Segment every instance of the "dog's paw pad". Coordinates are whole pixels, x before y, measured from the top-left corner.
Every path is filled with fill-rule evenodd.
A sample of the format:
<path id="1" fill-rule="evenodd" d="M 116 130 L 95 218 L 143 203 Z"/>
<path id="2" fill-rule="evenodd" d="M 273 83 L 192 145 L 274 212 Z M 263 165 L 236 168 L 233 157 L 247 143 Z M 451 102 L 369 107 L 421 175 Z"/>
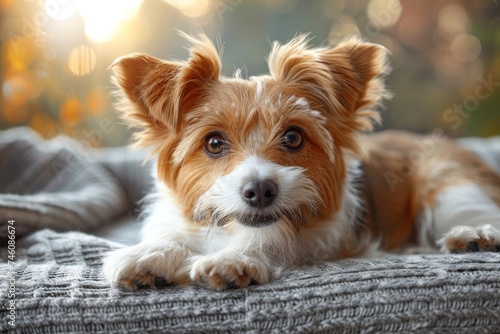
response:
<path id="1" fill-rule="evenodd" d="M 266 283 L 269 281 L 269 276 L 265 267 L 255 260 L 247 257 L 243 259 L 232 259 L 216 256 L 208 256 L 200 259 L 195 262 L 191 271 L 191 279 L 200 284 L 207 286 L 212 289 L 221 291 L 229 289 L 246 287 L 253 284 Z"/>
<path id="2" fill-rule="evenodd" d="M 482 225 L 478 227 L 460 226 L 453 227 L 448 233 L 447 232 L 439 242 L 442 250 L 446 253 L 456 253 L 479 252 L 500 252 L 500 231 L 490 225 Z"/>
<path id="3" fill-rule="evenodd" d="M 123 271 L 118 275 L 114 276 L 111 282 L 113 286 L 126 288 L 126 289 L 134 291 L 140 289 L 155 286 L 156 275 L 150 273 L 137 271 L 132 268 L 126 268 L 128 269 Z"/>
<path id="4" fill-rule="evenodd" d="M 149 287 L 154 286 L 156 276 L 151 274 L 139 273 L 128 273 L 128 275 L 122 276 L 114 281 L 113 280 L 113 285 L 119 287 L 123 287 L 129 290 L 134 291 L 140 289 Z"/>
<path id="5" fill-rule="evenodd" d="M 478 252 L 479 250 L 479 246 L 478 242 L 475 241 L 471 241 L 467 243 L 466 251 L 469 252 Z"/>

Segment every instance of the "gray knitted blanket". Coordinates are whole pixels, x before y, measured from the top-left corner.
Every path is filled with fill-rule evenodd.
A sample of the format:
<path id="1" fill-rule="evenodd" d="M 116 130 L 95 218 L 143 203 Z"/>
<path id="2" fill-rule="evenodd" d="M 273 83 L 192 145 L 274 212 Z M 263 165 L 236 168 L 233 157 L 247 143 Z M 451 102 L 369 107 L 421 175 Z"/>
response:
<path id="1" fill-rule="evenodd" d="M 3 306 L 0 315 L 0 331 L 7 329 L 13 333 L 178 333 L 182 332 L 201 333 L 231 332 L 236 333 L 268 332 L 285 333 L 378 333 L 401 332 L 428 333 L 498 333 L 500 329 L 500 255 L 495 253 L 475 253 L 463 255 L 410 255 L 371 260 L 359 259 L 321 264 L 296 270 L 270 284 L 223 292 L 215 292 L 198 287 L 146 289 L 133 292 L 112 288 L 104 281 L 100 273 L 102 254 L 117 245 L 103 239 L 75 232 L 61 234 L 46 230 L 32 235 L 23 241 L 18 247 L 15 281 L 15 329 L 9 327 L 6 307 L 7 265 L 1 264 L 0 284 Z"/>
<path id="2" fill-rule="evenodd" d="M 69 230 L 92 231 L 97 229 L 134 208 L 135 203 L 144 195 L 149 186 L 149 174 L 140 168 L 144 153 L 134 154 L 124 149 L 92 150 L 67 137 L 58 137 L 50 141 L 45 141 L 29 128 L 20 127 L 0 132 L 0 238 L 5 237 L 7 232 L 7 220 L 16 218 L 16 236 L 20 237 L 40 229 L 49 228 L 61 231 Z"/>
<path id="3" fill-rule="evenodd" d="M 80 146 L 66 139 L 45 142 L 26 129 L 14 129 L 0 133 L 0 237 L 3 241 L 0 250 L 0 333 L 177 333 L 181 332 L 198 333 L 225 332 L 240 333 L 380 333 L 401 332 L 424 333 L 500 333 L 500 253 L 475 253 L 459 255 L 403 255 L 380 259 L 358 259 L 320 264 L 295 270 L 271 284 L 223 292 L 215 292 L 199 287 L 180 288 L 169 286 L 132 292 L 110 287 L 99 273 L 104 252 L 121 246 L 105 239 L 78 232 L 54 232 L 68 230 L 94 231 L 96 227 L 108 225 L 117 217 L 130 210 L 149 187 L 149 176 L 140 166 L 141 159 L 123 149 L 83 152 Z M 500 137 L 488 140 L 467 140 L 462 143 L 475 151 L 494 167 L 500 170 Z M 8 240 L 10 219 L 15 219 L 15 244 Z"/>

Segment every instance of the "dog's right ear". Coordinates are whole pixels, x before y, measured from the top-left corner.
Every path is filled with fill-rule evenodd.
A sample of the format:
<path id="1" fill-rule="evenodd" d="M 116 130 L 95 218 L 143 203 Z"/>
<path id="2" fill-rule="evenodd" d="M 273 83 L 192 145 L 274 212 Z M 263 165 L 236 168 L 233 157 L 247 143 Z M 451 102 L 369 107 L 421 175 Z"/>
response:
<path id="1" fill-rule="evenodd" d="M 167 62 L 145 54 L 134 54 L 119 58 L 110 67 L 113 72 L 113 81 L 121 90 L 119 93 L 118 108 L 122 114 L 121 116 L 132 126 L 144 129 L 161 127 L 166 128 L 175 128 L 176 121 L 174 111 L 171 106 L 162 104 L 170 102 L 163 97 L 173 95 L 176 78 L 181 69 L 181 65 L 173 62 Z"/>
<path id="2" fill-rule="evenodd" d="M 214 46 L 205 35 L 200 35 L 198 39 L 187 35 L 183 35 L 191 44 L 189 61 L 166 61 L 144 54 L 134 54 L 117 59 L 110 67 L 113 73 L 113 82 L 119 87 L 117 108 L 122 117 L 130 126 L 140 128 L 142 131 L 134 135 L 137 147 L 156 146 L 164 139 L 178 132 L 184 115 L 198 105 L 207 93 L 207 84 L 219 79 L 221 65 L 218 53 Z"/>

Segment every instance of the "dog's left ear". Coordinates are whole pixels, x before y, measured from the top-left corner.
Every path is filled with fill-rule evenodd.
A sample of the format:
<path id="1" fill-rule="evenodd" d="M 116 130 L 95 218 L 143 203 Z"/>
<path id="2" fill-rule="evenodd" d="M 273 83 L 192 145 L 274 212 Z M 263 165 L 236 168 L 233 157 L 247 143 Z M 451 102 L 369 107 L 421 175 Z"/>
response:
<path id="1" fill-rule="evenodd" d="M 276 81 L 285 83 L 285 87 L 295 95 L 302 96 L 310 103 L 312 108 L 322 112 L 324 116 L 332 120 L 331 124 L 336 127 L 332 131 L 344 134 L 335 138 L 336 142 L 356 152 L 358 148 L 352 145 L 352 136 L 356 136 L 360 131 L 372 131 L 374 123 L 380 121 L 379 113 L 375 110 L 381 103 L 383 99 L 391 97 L 385 89 L 383 78 L 390 70 L 387 61 L 388 50 L 379 45 L 363 42 L 357 38 L 351 38 L 332 48 L 308 48 L 308 35 L 299 35 L 289 43 L 284 45 L 274 44 L 268 61 L 271 74 Z"/>

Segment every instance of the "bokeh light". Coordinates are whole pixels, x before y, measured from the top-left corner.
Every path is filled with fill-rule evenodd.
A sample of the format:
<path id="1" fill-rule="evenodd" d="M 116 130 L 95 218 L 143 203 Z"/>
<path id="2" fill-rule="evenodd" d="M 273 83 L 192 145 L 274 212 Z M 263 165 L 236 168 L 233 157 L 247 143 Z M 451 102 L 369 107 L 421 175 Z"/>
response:
<path id="1" fill-rule="evenodd" d="M 32 117 L 29 123 L 29 125 L 32 129 L 36 131 L 44 137 L 49 138 L 57 134 L 57 124 L 55 120 L 51 116 L 46 113 L 40 112 L 36 112 Z"/>
<path id="2" fill-rule="evenodd" d="M 79 2 L 81 1 L 75 0 L 67 0 L 63 1 L 57 0 L 45 0 L 45 12 L 51 19 L 58 20 L 64 20 L 69 18 L 73 16 L 78 10 Z"/>
<path id="3" fill-rule="evenodd" d="M 4 54 L 5 60 L 10 66 L 8 67 L 12 70 L 17 71 L 21 71 L 26 70 L 29 65 L 33 63 L 36 59 L 40 57 L 41 53 L 40 49 L 34 41 L 30 39 L 25 39 L 17 36 L 11 39 L 6 45 Z"/>
<path id="4" fill-rule="evenodd" d="M 85 108 L 83 104 L 79 99 L 75 98 L 70 98 L 63 103 L 59 111 L 59 115 L 61 120 L 63 124 L 69 126 L 73 126 L 77 124 L 86 118 Z"/>
<path id="5" fill-rule="evenodd" d="M 201 17 L 209 13 L 212 8 L 212 1 L 208 0 L 163 0 L 170 5 L 176 8 L 184 15 L 188 17 L 193 18 Z"/>
<path id="6" fill-rule="evenodd" d="M 27 100 L 31 100 L 37 98 L 41 93 L 44 87 L 44 77 L 43 72 L 34 70 L 36 71 L 24 71 L 8 76 L 8 79 L 3 82 L 3 94 L 5 99 L 13 105 L 20 105 Z"/>
<path id="7" fill-rule="evenodd" d="M 399 0 L 371 0 L 367 7 L 367 14 L 368 18 L 372 25 L 378 28 L 385 28 L 393 26 L 399 19 L 401 15 L 402 11 L 401 4 Z"/>
<path id="8" fill-rule="evenodd" d="M 108 0 L 104 1 L 100 0 L 85 0 L 79 2 L 79 6 L 78 10 L 84 19 L 85 23 L 85 33 L 89 39 L 97 43 L 103 43 L 111 41 L 115 37 L 119 30 L 122 23 L 132 19 L 136 16 L 140 9 L 143 0 Z"/>
<path id="9" fill-rule="evenodd" d="M 91 112 L 94 116 L 100 116 L 104 114 L 108 106 L 107 103 L 108 95 L 105 90 L 101 89 L 92 89 L 87 95 L 87 103 L 89 108 Z"/>
<path id="10" fill-rule="evenodd" d="M 70 53 L 68 59 L 68 66 L 70 70 L 73 74 L 77 76 L 81 76 L 88 75 L 95 68 L 96 62 L 96 54 L 94 50 L 90 46 L 86 45 L 82 45 L 74 48 Z"/>
<path id="11" fill-rule="evenodd" d="M 470 62 L 476 60 L 479 56 L 481 52 L 481 44 L 478 38 L 472 35 L 468 34 L 463 34 L 456 37 L 452 42 L 450 46 L 452 55 L 458 60 L 464 62 Z"/>
<path id="12" fill-rule="evenodd" d="M 442 35 L 455 34 L 460 34 L 466 32 L 468 28 L 470 21 L 467 13 L 463 7 L 456 4 L 450 4 L 445 7 L 440 11 L 438 20 L 438 24 L 439 30 Z"/>
<path id="13" fill-rule="evenodd" d="M 11 10 L 15 6 L 17 1 L 15 0 L 1 0 L 0 3 L 0 9 L 6 12 L 9 10 Z"/>

